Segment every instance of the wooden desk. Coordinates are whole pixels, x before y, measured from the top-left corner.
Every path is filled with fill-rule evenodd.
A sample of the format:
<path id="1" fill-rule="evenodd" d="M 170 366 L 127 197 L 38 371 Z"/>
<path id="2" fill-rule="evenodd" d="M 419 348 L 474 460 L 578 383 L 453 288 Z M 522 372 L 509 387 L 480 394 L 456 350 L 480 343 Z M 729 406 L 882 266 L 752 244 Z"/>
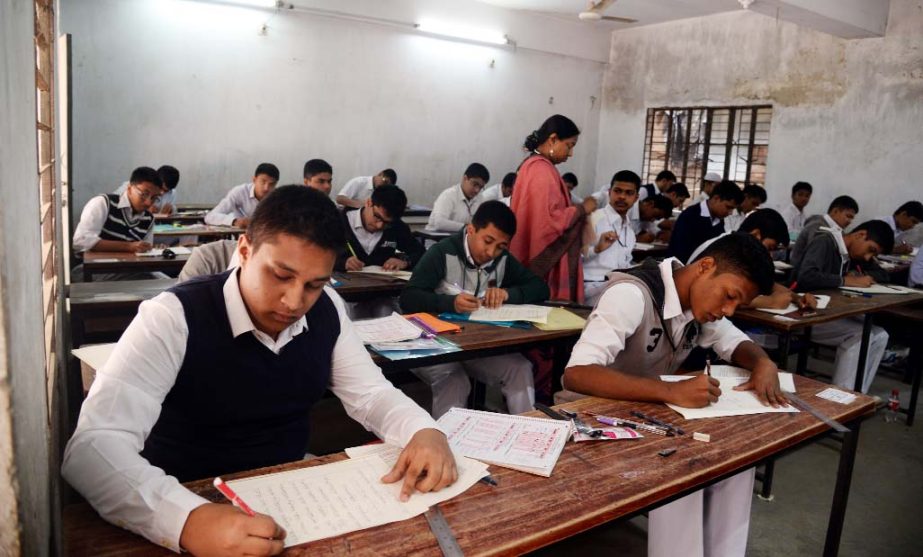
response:
<path id="1" fill-rule="evenodd" d="M 162 224 L 177 223 L 185 225 L 204 223 L 204 219 L 206 212 L 202 211 L 196 211 L 187 213 L 179 212 L 175 212 L 169 215 L 157 214 L 154 215 L 156 224 Z"/>
<path id="2" fill-rule="evenodd" d="M 912 382 L 909 406 L 899 410 L 907 415 L 906 423 L 909 427 L 913 424 L 923 370 L 923 348 L 920 344 L 920 334 L 923 329 L 923 304 L 911 304 L 885 310 L 881 314 L 883 318 L 894 323 L 903 329 L 897 334 L 893 334 L 898 331 L 892 331 L 892 335 L 905 338 L 908 342 L 910 350 L 907 362 L 912 375 Z"/>
<path id="3" fill-rule="evenodd" d="M 194 236 L 200 239 L 209 239 L 213 240 L 222 239 L 232 239 L 245 232 L 245 229 L 231 226 L 223 226 L 203 225 L 191 225 L 176 227 L 170 230 L 162 229 L 155 229 L 154 236 L 156 242 L 156 238 L 172 238 L 186 236 Z"/>
<path id="4" fill-rule="evenodd" d="M 72 345 L 75 349 L 85 343 L 86 336 L 86 326 L 89 321 L 102 318 L 121 320 L 126 325 L 134 317 L 141 302 L 155 296 L 176 284 L 177 279 L 161 279 L 126 281 L 109 281 L 90 283 L 74 283 L 69 286 L 68 292 L 71 320 Z"/>
<path id="5" fill-rule="evenodd" d="M 425 230 L 414 230 L 413 235 L 426 247 L 427 239 L 435 243 L 451 236 L 454 233 L 439 231 L 432 231 L 423 229 Z"/>
<path id="6" fill-rule="evenodd" d="M 167 259 L 162 257 L 144 256 L 139 256 L 133 253 L 123 252 L 84 252 L 83 259 L 84 280 L 91 283 L 94 274 L 151 272 L 163 272 L 169 274 L 178 274 L 190 256 L 186 255 L 178 255 L 172 259 Z"/>
<path id="7" fill-rule="evenodd" d="M 653 242 L 651 247 L 640 248 L 636 246 L 632 253 L 633 260 L 639 262 L 649 257 L 665 257 L 668 251 L 668 244 L 661 242 Z"/>
<path id="8" fill-rule="evenodd" d="M 550 479 L 494 466 L 489 469 L 500 485 L 492 487 L 479 483 L 461 495 L 439 506 L 466 556 L 515 555 L 538 549 L 608 522 L 636 516 L 751 467 L 764 460 L 798 448 L 825 435 L 830 428 L 809 414 L 766 414 L 714 419 L 687 424 L 664 405 L 589 398 L 563 405 L 572 410 L 588 410 L 626 416 L 632 408 L 684 425 L 689 433 L 676 439 L 651 436 L 636 441 L 568 443 Z M 291 557 L 313 555 L 442 555 L 424 517 L 419 517 L 290 548 L 284 554 Z M 861 420 L 874 413 L 874 401 L 862 394 L 850 405 L 841 405 L 812 396 L 827 386 L 804 377 L 795 377 L 799 395 L 821 411 L 850 427 L 840 457 L 823 555 L 836 555 L 845 515 Z M 84 503 L 64 508 L 64 555 L 77 556 L 164 557 L 176 554 L 106 522 Z M 225 479 L 299 468 L 345 459 L 341 453 L 306 462 L 302 461 L 230 476 Z M 223 502 L 208 479 L 186 484 L 191 490 L 215 502 Z M 712 441 L 706 444 L 691 439 L 692 430 L 711 434 Z M 670 458 L 659 457 L 656 453 L 670 446 L 678 449 Z"/>
<path id="9" fill-rule="evenodd" d="M 181 212 L 186 211 L 199 211 L 203 210 L 208 211 L 215 207 L 218 203 L 177 203 L 175 206 L 177 211 Z"/>
<path id="10" fill-rule="evenodd" d="M 382 297 L 398 296 L 407 284 L 406 280 L 380 275 L 340 272 L 335 272 L 334 277 L 340 284 L 333 288 L 346 302 L 359 302 Z"/>

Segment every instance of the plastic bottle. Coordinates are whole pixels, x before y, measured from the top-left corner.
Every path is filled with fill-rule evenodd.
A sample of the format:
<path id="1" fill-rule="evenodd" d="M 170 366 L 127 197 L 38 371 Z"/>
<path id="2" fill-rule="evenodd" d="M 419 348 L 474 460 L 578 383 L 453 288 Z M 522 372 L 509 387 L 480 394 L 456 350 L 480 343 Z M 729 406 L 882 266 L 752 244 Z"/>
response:
<path id="1" fill-rule="evenodd" d="M 891 396 L 890 394 L 885 412 L 885 421 L 890 423 L 897 422 L 899 418 L 900 404 L 899 393 L 898 389 L 892 389 Z"/>

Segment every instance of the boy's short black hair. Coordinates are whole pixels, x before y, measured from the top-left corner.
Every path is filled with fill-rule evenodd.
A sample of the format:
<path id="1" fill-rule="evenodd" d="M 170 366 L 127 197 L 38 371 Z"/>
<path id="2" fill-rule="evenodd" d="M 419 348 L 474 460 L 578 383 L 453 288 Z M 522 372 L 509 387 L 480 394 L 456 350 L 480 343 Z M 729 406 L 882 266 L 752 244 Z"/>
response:
<path id="1" fill-rule="evenodd" d="M 485 227 L 489 224 L 493 224 L 497 228 L 511 237 L 515 235 L 517 225 L 515 215 L 511 209 L 505 203 L 495 200 L 491 200 L 481 204 L 472 218 L 471 222 L 475 229 L 479 230 Z"/>
<path id="2" fill-rule="evenodd" d="M 811 184 L 807 182 L 801 181 L 797 181 L 792 187 L 791 194 L 794 195 L 800 191 L 806 191 L 809 193 L 813 193 L 813 188 Z"/>
<path id="3" fill-rule="evenodd" d="M 760 295 L 768 295 L 773 291 L 775 269 L 769 252 L 761 242 L 748 233 L 736 232 L 719 238 L 706 248 L 696 259 L 697 261 L 705 257 L 713 257 L 716 263 L 716 270 L 718 274 L 731 273 L 739 275 L 755 284 Z"/>
<path id="4" fill-rule="evenodd" d="M 835 198 L 830 204 L 828 208 L 828 213 L 832 212 L 834 209 L 847 210 L 851 210 L 858 214 L 859 210 L 859 206 L 855 199 L 846 195 L 842 195 Z"/>
<path id="5" fill-rule="evenodd" d="M 303 178 L 309 179 L 313 177 L 314 175 L 322 173 L 333 173 L 332 167 L 329 163 L 322 159 L 311 159 L 306 162 L 303 169 Z"/>
<path id="6" fill-rule="evenodd" d="M 776 211 L 770 208 L 764 208 L 755 211 L 744 219 L 739 228 L 739 231 L 748 233 L 758 229 L 763 238 L 772 238 L 781 246 L 788 246 L 790 238 L 788 227 L 783 217 Z"/>
<path id="7" fill-rule="evenodd" d="M 504 177 L 501 183 L 501 187 L 513 188 L 517 177 L 517 172 L 508 172 Z"/>
<path id="8" fill-rule="evenodd" d="M 168 165 L 163 165 L 156 170 L 163 183 L 163 187 L 169 190 L 172 190 L 176 188 L 180 179 L 180 173 L 175 167 Z"/>
<path id="9" fill-rule="evenodd" d="M 399 220 L 403 215 L 406 208 L 407 202 L 406 194 L 397 185 L 383 185 L 372 190 L 371 199 L 373 205 L 381 207 L 387 212 L 389 218 L 395 221 Z"/>
<path id="10" fill-rule="evenodd" d="M 674 173 L 669 170 L 663 170 L 658 173 L 656 177 L 655 181 L 659 181 L 664 179 L 668 179 L 675 182 L 677 178 Z"/>
<path id="11" fill-rule="evenodd" d="M 272 178 L 273 180 L 278 181 L 280 176 L 279 170 L 273 163 L 259 163 L 254 173 L 254 177 L 261 175 L 266 175 Z"/>
<path id="12" fill-rule="evenodd" d="M 754 197 L 760 200 L 760 204 L 766 203 L 767 199 L 767 195 L 766 190 L 762 187 L 757 185 L 751 184 L 747 184 L 743 189 L 743 193 L 744 197 Z"/>
<path id="13" fill-rule="evenodd" d="M 712 191 L 710 197 L 717 197 L 722 200 L 734 200 L 738 205 L 743 201 L 744 197 L 743 192 L 736 182 L 729 180 L 723 180 L 715 186 Z"/>
<path id="14" fill-rule="evenodd" d="M 388 168 L 381 171 L 380 175 L 389 180 L 391 185 L 397 185 L 397 174 L 392 168 Z M 332 169 L 331 172 L 332 174 Z"/>
<path id="15" fill-rule="evenodd" d="M 882 254 L 887 254 L 892 252 L 894 245 L 894 232 L 890 225 L 884 221 L 875 219 L 865 222 L 853 229 L 852 233 L 866 231 L 868 240 L 875 242 L 879 247 Z"/>
<path id="16" fill-rule="evenodd" d="M 163 188 L 163 182 L 157 171 L 150 167 L 138 167 L 132 171 L 129 182 L 131 184 L 139 184 L 145 182 L 149 182 L 160 188 Z"/>
<path id="17" fill-rule="evenodd" d="M 674 206 L 673 202 L 668 198 L 661 194 L 656 194 L 656 195 L 646 198 L 641 202 L 644 203 L 654 204 L 654 208 L 664 214 L 664 218 L 668 218 L 672 213 Z"/>
<path id="18" fill-rule="evenodd" d="M 263 242 L 271 242 L 278 234 L 287 234 L 308 242 L 324 250 L 338 252 L 346 242 L 345 233 L 339 219 L 339 214 L 334 204 L 328 196 L 317 190 L 299 185 L 287 185 L 276 188 L 259 203 L 253 213 L 246 232 L 249 241 L 255 251 Z"/>
<path id="19" fill-rule="evenodd" d="M 687 198 L 692 197 L 687 187 L 684 183 L 677 182 L 672 185 L 668 188 L 667 193 L 671 193 L 678 197 L 683 198 Z"/>
<path id="20" fill-rule="evenodd" d="M 895 216 L 904 211 L 909 217 L 923 221 L 923 204 L 918 201 L 908 201 L 900 206 L 894 213 Z"/>
<path id="21" fill-rule="evenodd" d="M 465 171 L 464 175 L 469 178 L 481 178 L 485 183 L 490 180 L 490 175 L 488 170 L 483 164 L 474 162 L 470 164 Z"/>
<path id="22" fill-rule="evenodd" d="M 610 187 L 617 182 L 630 183 L 636 185 L 636 191 L 641 187 L 641 177 L 634 172 L 629 170 L 620 170 L 614 174 L 612 179 L 610 182 Z"/>
<path id="23" fill-rule="evenodd" d="M 576 186 L 580 184 L 577 177 L 573 172 L 566 172 L 562 177 L 562 181 L 573 184 Z"/>

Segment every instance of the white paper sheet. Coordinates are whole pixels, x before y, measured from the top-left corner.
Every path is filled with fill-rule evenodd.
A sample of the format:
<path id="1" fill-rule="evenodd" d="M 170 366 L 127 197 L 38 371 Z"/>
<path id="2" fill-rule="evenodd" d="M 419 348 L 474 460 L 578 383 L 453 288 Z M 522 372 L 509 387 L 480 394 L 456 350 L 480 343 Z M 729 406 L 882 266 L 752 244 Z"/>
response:
<path id="1" fill-rule="evenodd" d="M 842 404 L 850 404 L 856 400 L 856 395 L 831 387 L 818 393 L 815 396 L 828 400 Z"/>
<path id="2" fill-rule="evenodd" d="M 793 265 L 789 263 L 782 261 L 773 261 L 773 264 L 776 270 L 784 271 L 785 270 L 793 269 Z"/>
<path id="3" fill-rule="evenodd" d="M 572 422 L 568 421 L 519 416 L 457 408 L 453 408 L 438 420 L 439 427 L 447 436 L 452 450 L 465 456 L 491 464 L 549 477 L 571 433 Z"/>
<path id="4" fill-rule="evenodd" d="M 419 338 L 423 334 L 423 330 L 395 312 L 389 316 L 380 318 L 354 321 L 353 325 L 358 335 L 365 344 L 397 342 Z"/>
<path id="5" fill-rule="evenodd" d="M 349 272 L 372 274 L 387 276 L 404 280 L 409 280 L 412 275 L 412 271 L 400 270 L 385 270 L 383 267 L 375 265 L 368 265 L 357 271 L 351 271 Z"/>
<path id="6" fill-rule="evenodd" d="M 796 311 L 799 309 L 794 303 L 790 303 L 789 306 L 783 309 L 765 308 L 755 308 L 761 311 L 781 315 Z M 830 301 L 830 295 L 821 295 L 819 294 L 814 296 L 817 300 L 817 309 L 825 309 L 828 305 Z"/>
<path id="7" fill-rule="evenodd" d="M 873 284 L 871 287 L 863 287 L 841 286 L 840 289 L 842 290 L 860 293 L 871 294 L 905 294 L 914 292 L 914 290 L 909 288 L 896 285 Z"/>
<path id="8" fill-rule="evenodd" d="M 73 355 L 96 371 L 102 368 L 111 356 L 117 343 L 107 343 L 109 344 L 86 345 L 71 351 Z"/>
<path id="9" fill-rule="evenodd" d="M 164 250 L 160 248 L 156 248 L 143 252 L 139 252 L 135 255 L 146 257 L 162 257 Z M 181 246 L 177 246 L 169 248 L 174 254 L 178 255 L 189 255 L 193 252 L 189 248 Z"/>
<path id="10" fill-rule="evenodd" d="M 711 368 L 712 377 L 718 379 L 722 393 L 717 402 L 702 408 L 686 408 L 667 403 L 667 406 L 681 414 L 686 419 L 695 419 L 766 413 L 785 413 L 800 412 L 792 405 L 775 408 L 771 406 L 764 406 L 752 391 L 735 391 L 734 387 L 741 385 L 749 379 L 749 371 L 734 366 L 716 365 Z M 795 388 L 792 373 L 779 372 L 780 388 L 786 392 L 795 392 Z M 660 378 L 666 381 L 687 380 L 690 376 L 671 376 L 665 375 Z"/>
<path id="11" fill-rule="evenodd" d="M 458 464 L 459 478 L 454 484 L 437 492 L 413 494 L 408 502 L 398 501 L 402 483 L 384 484 L 380 480 L 392 467 L 378 454 L 370 454 L 361 457 L 329 464 L 226 482 L 254 510 L 271 516 L 287 530 L 286 547 L 411 518 L 425 512 L 429 507 L 455 497 L 469 488 L 486 474 L 486 465 L 472 461 Z"/>
<path id="12" fill-rule="evenodd" d="M 552 308 L 550 307 L 525 304 L 518 305 L 508 304 L 493 309 L 482 307 L 470 314 L 469 320 L 486 322 L 491 321 L 525 321 L 537 323 L 547 323 L 548 315 Z"/>

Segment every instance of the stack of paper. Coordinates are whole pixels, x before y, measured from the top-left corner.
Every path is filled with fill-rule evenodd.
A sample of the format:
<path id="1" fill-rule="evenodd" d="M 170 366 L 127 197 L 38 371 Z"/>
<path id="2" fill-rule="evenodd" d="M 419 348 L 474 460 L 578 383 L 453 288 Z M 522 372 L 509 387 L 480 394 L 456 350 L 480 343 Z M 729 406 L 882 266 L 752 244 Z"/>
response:
<path id="1" fill-rule="evenodd" d="M 545 331 L 572 330 L 582 330 L 587 320 L 563 308 L 552 308 L 548 314 L 546 323 L 535 323 L 536 328 Z"/>
<path id="2" fill-rule="evenodd" d="M 365 344 L 397 342 L 419 338 L 423 334 L 422 330 L 395 312 L 389 316 L 380 318 L 354 321 L 353 324 L 357 333 Z"/>
<path id="3" fill-rule="evenodd" d="M 800 412 L 792 405 L 778 407 L 764 406 L 753 391 L 735 391 L 734 387 L 744 384 L 749 378 L 751 372 L 734 366 L 716 366 L 711 366 L 711 375 L 718 380 L 720 384 L 721 394 L 717 402 L 701 408 L 686 408 L 667 403 L 667 406 L 681 414 L 686 419 L 695 419 L 766 413 L 787 413 Z M 791 373 L 779 372 L 779 379 L 781 390 L 787 392 L 795 392 L 794 380 Z M 691 379 L 695 376 L 681 375 L 665 375 L 660 378 L 665 381 L 678 381 Z"/>
<path id="4" fill-rule="evenodd" d="M 467 459 L 456 461 L 459 477 L 455 483 L 437 492 L 414 493 L 408 502 L 399 502 L 402 480 L 392 484 L 383 484 L 380 479 L 390 471 L 395 460 L 386 452 L 374 452 L 364 456 L 334 463 L 227 482 L 243 501 L 256 511 L 273 517 L 287 532 L 285 543 L 287 547 L 411 518 L 424 513 L 428 508 L 463 493 L 487 473 L 487 466 Z"/>
<path id="5" fill-rule="evenodd" d="M 400 270 L 385 270 L 383 267 L 375 265 L 368 265 L 357 271 L 349 271 L 355 273 L 359 273 L 379 275 L 387 276 L 404 280 L 409 280 L 412 275 L 412 271 Z"/>
<path id="6" fill-rule="evenodd" d="M 897 294 L 897 295 L 917 292 L 916 290 L 906 287 L 895 285 L 874 284 L 868 287 L 863 287 L 841 286 L 841 290 L 867 294 Z"/>
<path id="7" fill-rule="evenodd" d="M 393 361 L 423 357 L 460 351 L 461 349 L 458 345 L 446 339 L 439 337 L 434 337 L 430 338 L 421 338 L 399 342 L 391 342 L 373 343 L 368 346 L 381 355 Z"/>
<path id="8" fill-rule="evenodd" d="M 482 307 L 470 314 L 469 321 L 488 322 L 524 321 L 536 323 L 547 323 L 551 307 L 526 304 L 519 305 L 509 304 L 494 309 Z"/>
<path id="9" fill-rule="evenodd" d="M 566 442 L 570 437 L 573 422 L 494 413 L 457 408 L 453 408 L 438 420 L 439 427 L 448 437 L 449 444 L 454 452 L 488 463 L 546 477 L 550 476 Z"/>

